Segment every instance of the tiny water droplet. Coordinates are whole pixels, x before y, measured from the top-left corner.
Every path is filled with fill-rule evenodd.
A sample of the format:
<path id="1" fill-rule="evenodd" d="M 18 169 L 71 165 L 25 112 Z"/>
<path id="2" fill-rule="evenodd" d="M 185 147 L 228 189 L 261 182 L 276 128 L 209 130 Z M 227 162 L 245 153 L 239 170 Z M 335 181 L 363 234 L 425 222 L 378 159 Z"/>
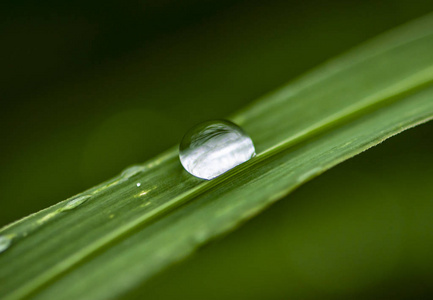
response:
<path id="1" fill-rule="evenodd" d="M 184 135 L 179 148 L 179 158 L 184 168 L 191 174 L 200 178 L 210 180 L 247 161 L 255 156 L 255 149 L 251 139 L 240 127 L 233 123 L 225 120 L 216 120 L 199 124 L 191 129 Z"/>
<path id="2" fill-rule="evenodd" d="M 141 186 L 141 183 L 137 183 L 136 186 L 139 187 Z"/>
<path id="3" fill-rule="evenodd" d="M 12 241 L 11 238 L 10 238 L 6 236 L 0 236 L 0 253 L 8 249 L 11 244 Z"/>
<path id="4" fill-rule="evenodd" d="M 131 177 L 141 172 L 145 169 L 145 167 L 138 165 L 134 166 L 133 166 L 126 168 L 128 169 L 123 170 L 120 176 L 126 179 Z"/>
<path id="5" fill-rule="evenodd" d="M 53 212 L 51 212 L 45 215 L 41 218 L 36 221 L 37 224 L 41 225 L 45 223 L 49 220 L 57 216 L 59 212 L 63 210 L 63 208 L 58 210 L 57 210 Z"/>
<path id="6" fill-rule="evenodd" d="M 298 177 L 297 181 L 302 183 L 303 182 L 312 178 L 319 175 L 320 174 L 324 172 L 324 168 L 320 166 L 307 171 Z"/>
<path id="7" fill-rule="evenodd" d="M 60 209 L 63 211 L 70 210 L 75 208 L 83 203 L 88 200 L 91 196 L 89 195 L 82 195 L 84 196 L 79 196 L 74 198 L 67 202 L 63 208 Z"/>

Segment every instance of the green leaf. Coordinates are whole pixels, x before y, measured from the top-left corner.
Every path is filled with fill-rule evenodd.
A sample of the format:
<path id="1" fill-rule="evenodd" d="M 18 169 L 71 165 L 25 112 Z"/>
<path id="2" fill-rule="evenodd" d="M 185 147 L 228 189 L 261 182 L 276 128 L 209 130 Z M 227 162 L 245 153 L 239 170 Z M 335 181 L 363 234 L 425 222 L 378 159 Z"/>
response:
<path id="1" fill-rule="evenodd" d="M 406 129 L 427 121 L 433 116 L 433 15 L 424 18 L 378 38 L 325 65 L 274 93 L 267 95 L 231 118 L 237 124 L 241 125 L 254 141 L 258 156 L 211 181 L 197 179 L 184 171 L 177 158 L 177 149 L 173 149 L 140 166 L 131 167 L 115 178 L 81 194 L 14 223 L 2 229 L 0 233 L 0 296 L 5 299 L 19 299 L 31 296 L 37 299 L 107 299 L 119 296 L 166 267 L 183 258 L 207 241 L 232 229 L 305 182 L 343 161 Z"/>

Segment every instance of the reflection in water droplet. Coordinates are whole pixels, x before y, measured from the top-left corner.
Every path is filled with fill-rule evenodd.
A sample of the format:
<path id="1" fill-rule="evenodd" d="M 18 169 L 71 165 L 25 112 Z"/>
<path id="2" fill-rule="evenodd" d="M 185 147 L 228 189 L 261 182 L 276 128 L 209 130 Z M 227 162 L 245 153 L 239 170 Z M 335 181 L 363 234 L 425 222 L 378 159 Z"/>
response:
<path id="1" fill-rule="evenodd" d="M 0 253 L 8 249 L 11 244 L 11 242 L 12 242 L 10 238 L 6 236 L 0 236 Z"/>
<path id="2" fill-rule="evenodd" d="M 70 210 L 75 208 L 83 203 L 88 200 L 91 196 L 89 195 L 82 195 L 84 196 L 79 196 L 75 198 L 74 198 L 66 203 L 66 204 L 62 209 L 61 207 L 61 211 Z"/>
<path id="3" fill-rule="evenodd" d="M 247 161 L 255 155 L 255 149 L 251 138 L 238 126 L 231 122 L 223 120 L 217 120 L 199 124 L 188 131 L 183 138 L 179 150 L 179 157 L 182 164 L 188 172 L 197 177 L 205 179 L 212 179 L 224 173 L 238 165 Z"/>

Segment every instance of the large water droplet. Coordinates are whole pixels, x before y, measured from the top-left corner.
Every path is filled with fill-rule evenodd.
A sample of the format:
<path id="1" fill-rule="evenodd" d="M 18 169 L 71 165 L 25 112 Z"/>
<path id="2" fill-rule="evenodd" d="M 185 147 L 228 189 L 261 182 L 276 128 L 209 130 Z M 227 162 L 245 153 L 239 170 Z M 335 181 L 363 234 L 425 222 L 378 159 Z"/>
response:
<path id="1" fill-rule="evenodd" d="M 225 120 L 217 120 L 215 121 L 209 121 L 198 125 L 189 130 L 182 139 L 179 149 L 179 157 L 182 164 L 188 172 L 197 177 L 209 180 L 214 178 L 224 173 L 238 165 L 247 161 L 255 155 L 255 149 L 251 139 L 240 127 L 233 123 Z"/>
<path id="2" fill-rule="evenodd" d="M 5 236 L 0 236 L 0 253 L 8 249 L 11 243 L 11 239 L 9 237 Z"/>

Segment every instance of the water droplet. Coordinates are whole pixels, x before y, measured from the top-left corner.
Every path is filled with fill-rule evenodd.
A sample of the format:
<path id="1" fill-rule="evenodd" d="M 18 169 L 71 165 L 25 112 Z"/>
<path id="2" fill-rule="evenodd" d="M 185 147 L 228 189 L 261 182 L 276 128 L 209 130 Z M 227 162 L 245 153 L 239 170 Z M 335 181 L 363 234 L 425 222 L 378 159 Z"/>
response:
<path id="1" fill-rule="evenodd" d="M 297 181 L 302 183 L 324 172 L 324 168 L 320 166 L 321 167 L 316 167 L 312 169 L 307 171 L 298 177 Z"/>
<path id="2" fill-rule="evenodd" d="M 137 183 L 136 186 L 139 187 L 141 186 L 141 183 Z"/>
<path id="3" fill-rule="evenodd" d="M 128 169 L 123 170 L 120 176 L 126 179 L 131 177 L 141 172 L 145 169 L 145 167 L 138 165 L 134 166 L 133 166 L 126 168 Z"/>
<path id="4" fill-rule="evenodd" d="M 53 218 L 58 215 L 58 211 L 59 211 L 58 209 L 57 211 L 51 212 L 47 214 L 41 218 L 36 221 L 36 223 L 40 225 L 43 224 L 49 220 Z M 61 211 L 61 209 L 59 210 Z"/>
<path id="5" fill-rule="evenodd" d="M 80 205 L 86 201 L 92 196 L 89 195 L 82 195 L 84 196 L 79 196 L 74 198 L 66 203 L 66 204 L 62 209 L 61 207 L 61 211 L 64 211 L 73 209 Z"/>
<path id="6" fill-rule="evenodd" d="M 255 156 L 255 149 L 251 139 L 240 127 L 233 123 L 225 120 L 216 120 L 199 124 L 188 131 L 183 138 L 179 150 L 179 157 L 182 164 L 187 171 L 197 177 L 209 180 L 214 178 L 243 163 Z"/>
<path id="7" fill-rule="evenodd" d="M 6 236 L 0 236 L 0 253 L 8 249 L 11 244 L 11 242 L 12 242 L 10 238 Z"/>

